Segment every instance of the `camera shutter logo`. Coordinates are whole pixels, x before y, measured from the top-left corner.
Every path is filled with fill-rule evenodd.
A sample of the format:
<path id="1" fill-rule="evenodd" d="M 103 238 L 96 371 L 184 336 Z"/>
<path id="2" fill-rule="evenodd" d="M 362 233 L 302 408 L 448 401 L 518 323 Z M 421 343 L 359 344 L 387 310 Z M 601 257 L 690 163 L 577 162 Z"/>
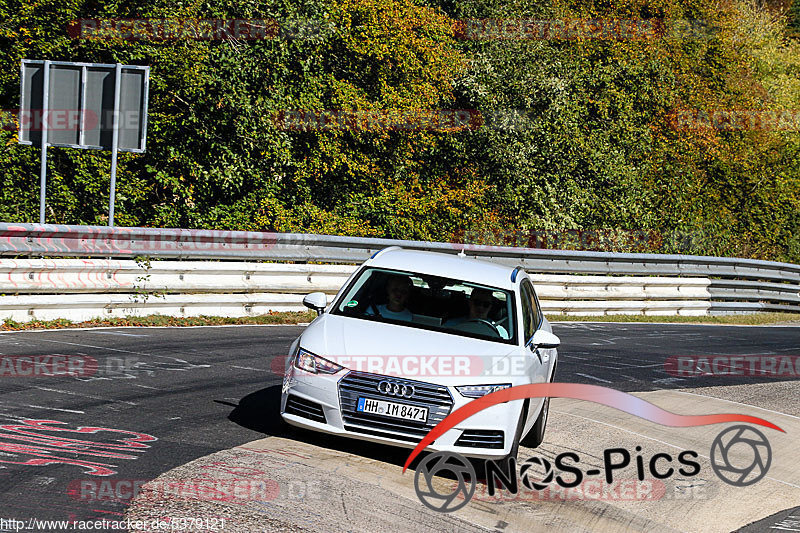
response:
<path id="1" fill-rule="evenodd" d="M 476 487 L 476 473 L 474 468 L 468 460 L 459 454 L 450 452 L 434 452 L 418 464 L 414 480 L 415 488 L 418 497 L 425 506 L 435 511 L 442 512 L 452 512 L 466 506 L 474 494 Z M 439 493 L 434 486 L 434 478 L 437 474 L 450 472 L 455 478 L 458 483 L 452 492 Z"/>
<path id="2" fill-rule="evenodd" d="M 520 476 L 523 486 L 531 490 L 544 490 L 553 481 L 554 475 L 553 467 L 547 459 L 536 456 L 525 461 L 520 468 Z M 544 468 L 545 474 L 540 482 L 532 481 L 530 478 L 532 474 L 531 469 L 535 465 Z"/>
<path id="3" fill-rule="evenodd" d="M 379 382 L 376 389 L 383 394 L 388 395 L 410 398 L 414 395 L 415 389 L 412 385 L 408 385 L 401 383 L 384 380 Z"/>
<path id="4" fill-rule="evenodd" d="M 710 450 L 710 459 L 713 470 L 721 480 L 731 485 L 741 487 L 752 485 L 765 476 L 770 467 L 772 456 L 771 447 L 765 435 L 757 429 L 744 425 L 737 425 L 724 430 L 715 439 Z M 730 455 L 737 454 L 741 455 L 742 451 L 751 464 L 744 466 Z M 750 452 L 745 452 L 744 448 L 750 446 Z"/>

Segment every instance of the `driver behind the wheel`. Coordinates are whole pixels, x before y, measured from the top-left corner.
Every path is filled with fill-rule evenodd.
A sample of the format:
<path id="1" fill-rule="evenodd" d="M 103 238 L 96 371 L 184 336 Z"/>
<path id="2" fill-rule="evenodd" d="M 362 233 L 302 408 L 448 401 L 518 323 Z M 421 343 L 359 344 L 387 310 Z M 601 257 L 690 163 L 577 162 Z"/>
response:
<path id="1" fill-rule="evenodd" d="M 376 306 L 372 305 L 366 312 L 369 316 L 377 314 L 384 318 L 396 320 L 408 321 L 412 321 L 412 313 L 407 307 L 408 300 L 413 283 L 409 277 L 400 275 L 391 275 L 386 282 L 385 287 L 387 303 Z"/>
<path id="2" fill-rule="evenodd" d="M 456 317 L 449 320 L 443 325 L 448 326 L 455 326 L 460 324 L 469 320 L 485 320 L 493 323 L 502 338 L 509 338 L 508 333 L 505 328 L 493 322 L 489 316 L 489 314 L 496 301 L 490 290 L 483 288 L 474 288 L 471 293 L 468 302 L 469 311 L 467 316 Z"/>

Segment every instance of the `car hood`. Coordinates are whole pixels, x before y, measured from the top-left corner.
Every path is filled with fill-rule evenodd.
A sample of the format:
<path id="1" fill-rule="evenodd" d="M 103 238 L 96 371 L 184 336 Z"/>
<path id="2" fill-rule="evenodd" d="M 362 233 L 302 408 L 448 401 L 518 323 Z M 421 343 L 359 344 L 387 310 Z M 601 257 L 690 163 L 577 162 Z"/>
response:
<path id="1" fill-rule="evenodd" d="M 410 327 L 326 314 L 313 322 L 303 333 L 300 342 L 300 347 L 315 354 L 343 365 L 348 369 L 403 377 L 446 385 L 493 383 L 503 381 L 502 376 L 498 377 L 491 370 L 502 364 L 502 360 L 521 352 L 517 346 Z"/>

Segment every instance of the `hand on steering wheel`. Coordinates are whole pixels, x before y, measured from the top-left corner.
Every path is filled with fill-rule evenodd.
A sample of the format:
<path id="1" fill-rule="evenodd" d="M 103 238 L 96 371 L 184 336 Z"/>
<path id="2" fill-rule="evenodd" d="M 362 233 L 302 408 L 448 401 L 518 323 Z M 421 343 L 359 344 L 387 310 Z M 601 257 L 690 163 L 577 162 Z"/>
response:
<path id="1" fill-rule="evenodd" d="M 477 318 L 470 318 L 461 323 L 466 324 L 472 322 L 486 325 L 492 328 L 492 332 L 498 336 L 498 337 L 502 337 L 499 328 L 498 330 L 498 325 L 491 321 L 485 319 Z"/>

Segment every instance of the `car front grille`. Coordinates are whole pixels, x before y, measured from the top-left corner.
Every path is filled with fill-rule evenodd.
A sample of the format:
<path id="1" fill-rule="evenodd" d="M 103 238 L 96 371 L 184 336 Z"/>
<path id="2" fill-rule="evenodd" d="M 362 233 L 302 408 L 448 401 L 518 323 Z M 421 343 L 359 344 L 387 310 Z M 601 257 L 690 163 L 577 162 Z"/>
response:
<path id="1" fill-rule="evenodd" d="M 341 411 L 345 430 L 413 442 L 418 442 L 437 424 L 449 414 L 453 405 L 453 398 L 445 386 L 394 377 L 350 371 L 339 383 L 339 394 Z M 359 412 L 356 409 L 359 397 L 387 401 L 428 408 L 428 417 L 426 423 Z M 378 385 L 383 379 L 396 383 L 414 386 L 414 394 L 410 397 L 399 397 L 384 394 L 378 391 Z"/>
<path id="2" fill-rule="evenodd" d="M 504 444 L 504 432 L 499 430 L 465 430 L 456 442 L 456 446 L 479 448 L 502 449 Z"/>
<path id="3" fill-rule="evenodd" d="M 312 420 L 317 422 L 326 423 L 326 418 L 323 410 L 320 404 L 294 395 L 289 395 L 286 402 L 285 413 L 291 414 Z"/>

